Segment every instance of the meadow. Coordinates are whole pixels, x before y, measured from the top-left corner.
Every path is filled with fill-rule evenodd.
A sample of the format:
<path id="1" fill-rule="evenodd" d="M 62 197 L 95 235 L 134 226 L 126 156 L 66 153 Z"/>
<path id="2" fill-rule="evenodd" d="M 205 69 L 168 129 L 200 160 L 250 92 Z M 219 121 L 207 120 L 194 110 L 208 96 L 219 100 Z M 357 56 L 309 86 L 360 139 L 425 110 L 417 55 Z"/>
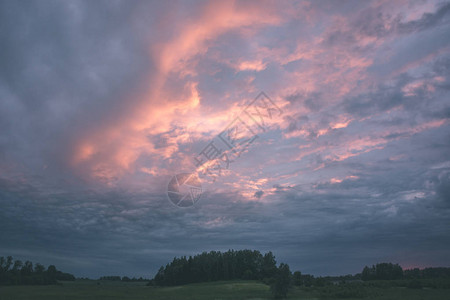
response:
<path id="1" fill-rule="evenodd" d="M 78 280 L 70 282 L 61 282 L 57 285 L 39 286 L 0 286 L 0 300 L 89 300 L 118 299 L 141 300 L 145 299 L 160 300 L 209 300 L 272 299 L 269 286 L 257 281 L 223 281 L 193 284 L 171 287 L 151 287 L 142 282 L 128 282 L 85 280 Z M 414 299 L 441 300 L 450 299 L 450 290 L 429 288 L 413 289 L 403 287 L 387 286 L 381 283 L 368 285 L 362 284 L 349 283 L 342 285 L 333 285 L 321 287 L 292 287 L 287 299 L 378 299 L 382 300 L 393 299 Z"/>

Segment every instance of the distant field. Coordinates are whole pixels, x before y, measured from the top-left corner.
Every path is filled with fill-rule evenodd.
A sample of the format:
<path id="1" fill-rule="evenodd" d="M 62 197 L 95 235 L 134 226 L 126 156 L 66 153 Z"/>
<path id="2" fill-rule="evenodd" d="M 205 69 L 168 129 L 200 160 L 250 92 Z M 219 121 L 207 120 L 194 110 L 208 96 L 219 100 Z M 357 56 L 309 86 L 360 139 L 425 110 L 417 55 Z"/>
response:
<path id="1" fill-rule="evenodd" d="M 87 280 L 78 280 L 74 282 L 64 282 L 60 285 L 44 286 L 0 286 L 0 300 L 81 300 L 123 299 L 138 300 L 136 299 L 169 300 L 183 299 L 181 300 L 194 300 L 231 299 L 235 300 L 244 299 L 271 299 L 270 291 L 268 286 L 256 281 L 227 281 L 187 285 L 174 287 L 166 287 L 162 288 L 145 286 L 145 283 L 129 283 Z M 421 299 L 432 300 L 443 300 L 450 299 L 450 290 L 438 289 L 422 289 L 418 290 L 396 287 L 368 287 L 347 285 L 343 287 L 335 286 L 316 288 L 292 288 L 288 299 L 393 299 L 417 300 Z"/>

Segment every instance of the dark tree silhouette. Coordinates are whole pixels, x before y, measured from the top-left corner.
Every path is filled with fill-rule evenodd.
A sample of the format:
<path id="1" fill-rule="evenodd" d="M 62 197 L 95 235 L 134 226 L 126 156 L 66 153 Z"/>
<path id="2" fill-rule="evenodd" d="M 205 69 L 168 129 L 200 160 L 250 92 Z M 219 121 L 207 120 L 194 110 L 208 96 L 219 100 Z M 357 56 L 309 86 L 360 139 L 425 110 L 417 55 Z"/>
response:
<path id="1" fill-rule="evenodd" d="M 273 283 L 271 286 L 271 290 L 274 297 L 276 299 L 286 298 L 291 281 L 291 277 L 292 275 L 288 265 L 286 264 L 281 263 L 278 269 Z"/>
<path id="2" fill-rule="evenodd" d="M 363 270 L 361 276 L 362 280 L 366 281 L 369 280 L 388 280 L 401 279 L 403 276 L 403 271 L 400 265 L 396 264 L 388 263 L 381 263 L 374 265 L 370 268 L 367 265 Z"/>
<path id="3" fill-rule="evenodd" d="M 269 252 L 264 255 L 262 264 L 262 268 L 261 273 L 262 279 L 269 278 L 273 278 L 275 275 L 277 271 L 276 262 L 275 257 L 272 252 Z"/>
<path id="4" fill-rule="evenodd" d="M 302 279 L 302 275 L 300 271 L 295 271 L 293 274 L 293 284 L 297 286 L 301 286 L 303 284 Z"/>
<path id="5" fill-rule="evenodd" d="M 422 269 L 414 268 L 416 269 L 404 270 L 403 273 L 405 278 L 412 279 L 423 279 L 444 278 L 450 278 L 450 268 L 440 267 L 430 267 L 428 268 Z"/>
<path id="6" fill-rule="evenodd" d="M 177 285 L 198 282 L 235 279 L 260 280 L 273 277 L 277 271 L 275 258 L 271 252 L 268 253 L 263 256 L 259 251 L 245 250 L 236 251 L 230 250 L 224 253 L 216 251 L 206 252 L 195 256 L 187 258 L 186 257 L 174 258 L 171 263 L 161 267 L 150 284 L 165 286 Z"/>
<path id="7" fill-rule="evenodd" d="M 19 285 L 34 284 L 38 285 L 51 284 L 55 284 L 59 280 L 75 280 L 75 276 L 57 270 L 55 266 L 49 266 L 46 271 L 44 266 L 38 263 L 33 266 L 32 261 L 27 261 L 23 264 L 20 260 L 13 261 L 13 257 L 9 256 L 5 259 L 4 257 L 0 257 L 0 285 Z"/>

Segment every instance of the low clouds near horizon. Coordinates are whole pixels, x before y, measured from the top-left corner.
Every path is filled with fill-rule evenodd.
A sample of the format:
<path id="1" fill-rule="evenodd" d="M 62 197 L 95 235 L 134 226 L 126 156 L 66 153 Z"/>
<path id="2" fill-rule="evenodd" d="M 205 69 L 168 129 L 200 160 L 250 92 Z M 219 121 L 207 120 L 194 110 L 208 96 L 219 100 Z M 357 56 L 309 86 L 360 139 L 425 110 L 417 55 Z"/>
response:
<path id="1" fill-rule="evenodd" d="M 56 266 L 77 276 L 123 275 L 152 277 L 159 267 L 177 256 L 195 254 L 204 251 L 248 248 L 274 252 L 278 262 L 287 262 L 292 269 L 316 275 L 358 273 L 366 265 L 384 261 L 399 263 L 404 267 L 450 266 L 450 121 L 450 2 L 432 1 L 97 1 L 1 1 L 0 10 L 0 256 L 10 255 Z M 213 184 L 208 184 L 199 202 L 188 208 L 177 208 L 166 199 L 167 184 L 174 174 L 195 170 L 195 157 L 262 91 L 281 109 L 251 145 Z"/>

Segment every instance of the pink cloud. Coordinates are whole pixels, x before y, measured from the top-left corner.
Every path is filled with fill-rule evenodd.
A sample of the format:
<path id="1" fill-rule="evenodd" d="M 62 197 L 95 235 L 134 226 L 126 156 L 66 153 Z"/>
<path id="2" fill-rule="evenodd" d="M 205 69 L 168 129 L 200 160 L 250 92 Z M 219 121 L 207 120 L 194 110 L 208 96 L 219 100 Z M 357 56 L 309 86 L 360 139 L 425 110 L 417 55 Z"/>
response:
<path id="1" fill-rule="evenodd" d="M 174 20 L 180 30 L 174 38 L 166 41 L 153 42 L 149 53 L 157 64 L 157 71 L 148 78 L 150 89 L 140 93 L 130 95 L 131 99 L 120 115 L 119 119 L 104 122 L 87 132 L 74 144 L 70 164 L 81 172 L 108 181 L 134 169 L 134 163 L 143 154 L 151 154 L 164 158 L 171 157 L 178 149 L 178 143 L 183 143 L 192 138 L 198 138 L 202 132 L 216 130 L 222 125 L 225 118 L 213 113 L 205 114 L 196 82 L 186 77 L 196 75 L 194 57 L 205 54 L 212 41 L 225 32 L 232 30 L 239 30 L 246 27 L 272 25 L 281 22 L 269 7 L 273 5 L 262 6 L 258 3 L 237 3 L 233 1 L 207 3 L 196 18 L 184 20 Z M 193 129 L 171 138 L 168 142 L 170 146 L 163 149 L 156 149 L 149 136 L 173 131 L 175 123 Z M 181 90 L 172 90 L 168 84 L 169 78 L 179 78 L 184 86 Z M 243 62 L 241 67 L 253 69 L 262 67 L 249 62 Z M 203 123 L 203 127 L 198 127 L 198 123 Z M 200 115 L 203 122 L 199 122 Z M 231 110 L 238 109 L 232 106 Z"/>

